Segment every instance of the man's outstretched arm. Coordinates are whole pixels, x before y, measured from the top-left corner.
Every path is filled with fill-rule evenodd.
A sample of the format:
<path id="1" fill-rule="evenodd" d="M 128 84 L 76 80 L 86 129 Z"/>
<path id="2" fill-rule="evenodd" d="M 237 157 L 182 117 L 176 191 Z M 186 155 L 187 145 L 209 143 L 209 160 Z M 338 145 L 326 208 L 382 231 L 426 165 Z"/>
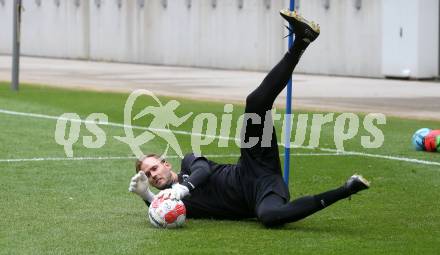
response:
<path id="1" fill-rule="evenodd" d="M 190 175 L 187 179 L 183 180 L 182 185 L 186 186 L 189 190 L 190 192 L 195 189 L 199 186 L 206 182 L 211 175 L 212 174 L 212 170 L 208 162 L 205 158 L 201 157 L 193 161 L 191 165 L 190 166 L 190 170 L 191 174 Z"/>
<path id="2" fill-rule="evenodd" d="M 188 195 L 194 190 L 201 185 L 206 182 L 211 175 L 212 171 L 207 160 L 201 157 L 194 160 L 191 164 L 189 168 L 190 169 L 190 173 L 189 177 L 183 180 L 182 183 L 177 183 L 173 184 L 171 188 L 162 191 L 156 196 L 161 197 L 159 196 L 173 197 L 178 199 L 182 199 L 184 197 Z"/>

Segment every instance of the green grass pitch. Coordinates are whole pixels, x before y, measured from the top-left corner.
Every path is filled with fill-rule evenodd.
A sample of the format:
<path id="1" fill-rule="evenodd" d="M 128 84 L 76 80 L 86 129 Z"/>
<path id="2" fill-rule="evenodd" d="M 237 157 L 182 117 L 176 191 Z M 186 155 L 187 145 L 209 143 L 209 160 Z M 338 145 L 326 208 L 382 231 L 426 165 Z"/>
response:
<path id="1" fill-rule="evenodd" d="M 345 144 L 346 150 L 409 159 L 416 159 L 435 163 L 429 164 L 358 155 L 315 155 L 310 153 L 324 153 L 318 149 L 293 149 L 290 189 L 293 198 L 301 195 L 317 193 L 341 185 L 352 173 L 361 173 L 372 182 L 371 189 L 334 205 L 302 221 L 274 229 L 266 229 L 254 219 L 242 221 L 188 220 L 184 228 L 176 230 L 160 230 L 152 228 L 146 218 L 146 208 L 142 201 L 127 191 L 129 180 L 134 173 L 134 160 L 128 158 L 100 160 L 48 160 L 47 158 L 66 158 L 63 148 L 55 142 L 54 135 L 56 120 L 0 113 L 0 254 L 292 254 L 438 254 L 440 245 L 440 153 L 413 152 L 410 142 L 411 134 L 420 127 L 440 128 L 440 122 L 402 119 L 388 117 L 386 125 L 380 126 L 385 135 L 385 143 L 380 149 L 363 149 L 360 144 L 360 134 Z M 19 93 L 10 92 L 8 83 L 0 83 L 0 109 L 21 112 L 58 116 L 66 112 L 76 112 L 84 119 L 89 113 L 100 112 L 107 114 L 110 122 L 123 123 L 123 109 L 127 94 L 64 90 L 37 86 L 23 86 Z M 82 135 L 91 135 L 82 125 L 80 139 L 73 147 L 74 157 L 106 157 L 113 156 L 130 157 L 132 153 L 128 146 L 112 137 L 125 135 L 122 128 L 103 126 L 108 141 L 101 149 L 88 149 L 82 145 Z M 221 103 L 180 100 L 181 105 L 177 114 L 210 112 L 220 116 L 224 111 Z M 238 147 L 217 148 L 217 140 L 210 145 L 203 146 L 203 153 L 221 155 L 239 153 Z M 320 143 L 322 147 L 333 148 L 333 123 L 323 126 Z M 157 138 L 142 147 L 147 151 L 164 149 L 163 139 Z M 189 136 L 177 135 L 183 151 L 191 151 Z M 238 158 L 227 156 L 214 159 L 219 162 L 234 163 Z M 46 160 L 7 162 L 8 159 L 26 159 L 41 158 Z M 234 118 L 241 114 L 243 105 L 235 105 Z M 185 123 L 177 129 L 191 132 L 191 126 Z M 171 158 L 171 163 L 179 169 L 179 161 Z M 136 113 L 140 111 L 144 100 L 136 105 Z M 145 126 L 147 122 L 134 123 Z M 165 102 L 170 98 L 160 98 Z"/>

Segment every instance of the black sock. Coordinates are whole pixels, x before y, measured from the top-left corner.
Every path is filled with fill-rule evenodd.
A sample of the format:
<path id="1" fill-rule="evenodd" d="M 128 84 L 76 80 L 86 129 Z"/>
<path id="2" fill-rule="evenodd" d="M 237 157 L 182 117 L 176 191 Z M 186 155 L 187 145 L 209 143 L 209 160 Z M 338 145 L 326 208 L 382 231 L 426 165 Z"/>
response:
<path id="1" fill-rule="evenodd" d="M 290 47 L 288 51 L 288 55 L 291 57 L 291 61 L 293 61 L 295 66 L 296 66 L 307 47 L 310 44 L 305 42 L 299 38 L 293 42 L 295 43 Z"/>
<path id="2" fill-rule="evenodd" d="M 315 195 L 314 197 L 319 204 L 324 208 L 340 200 L 348 197 L 351 195 L 348 189 L 343 185 L 344 186 L 339 187 L 339 188 Z"/>

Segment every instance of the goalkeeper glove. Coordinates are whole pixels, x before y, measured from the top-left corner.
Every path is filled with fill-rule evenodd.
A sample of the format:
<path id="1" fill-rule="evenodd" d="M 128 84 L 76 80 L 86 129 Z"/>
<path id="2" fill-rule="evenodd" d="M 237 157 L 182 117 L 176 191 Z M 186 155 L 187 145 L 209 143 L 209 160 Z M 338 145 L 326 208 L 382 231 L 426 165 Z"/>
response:
<path id="1" fill-rule="evenodd" d="M 154 193 L 151 192 L 149 188 L 148 178 L 146 176 L 144 172 L 140 171 L 135 175 L 133 176 L 130 182 L 128 190 L 138 195 L 145 201 L 147 201 L 151 203 L 154 197 Z"/>
<path id="2" fill-rule="evenodd" d="M 162 197 L 171 199 L 175 199 L 180 200 L 189 194 L 189 189 L 185 186 L 178 183 L 174 184 L 173 184 L 171 188 L 160 191 L 157 195 L 157 197 Z"/>

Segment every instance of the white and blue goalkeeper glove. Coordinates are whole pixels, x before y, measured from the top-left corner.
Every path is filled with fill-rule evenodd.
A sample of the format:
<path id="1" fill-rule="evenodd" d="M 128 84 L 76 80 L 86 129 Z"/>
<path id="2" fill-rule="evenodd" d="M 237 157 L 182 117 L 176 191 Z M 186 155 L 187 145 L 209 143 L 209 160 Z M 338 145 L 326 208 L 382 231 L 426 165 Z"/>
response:
<path id="1" fill-rule="evenodd" d="M 171 188 L 160 191 L 157 195 L 157 197 L 162 197 L 171 199 L 175 199 L 180 200 L 189 194 L 189 189 L 185 186 L 178 183 L 174 184 L 173 184 Z"/>
<path id="2" fill-rule="evenodd" d="M 148 179 L 145 174 L 144 172 L 140 171 L 135 175 L 133 176 L 130 182 L 128 190 L 138 195 L 145 201 L 147 201 L 151 203 L 154 198 L 154 193 L 151 192 L 149 188 L 149 184 Z"/>

